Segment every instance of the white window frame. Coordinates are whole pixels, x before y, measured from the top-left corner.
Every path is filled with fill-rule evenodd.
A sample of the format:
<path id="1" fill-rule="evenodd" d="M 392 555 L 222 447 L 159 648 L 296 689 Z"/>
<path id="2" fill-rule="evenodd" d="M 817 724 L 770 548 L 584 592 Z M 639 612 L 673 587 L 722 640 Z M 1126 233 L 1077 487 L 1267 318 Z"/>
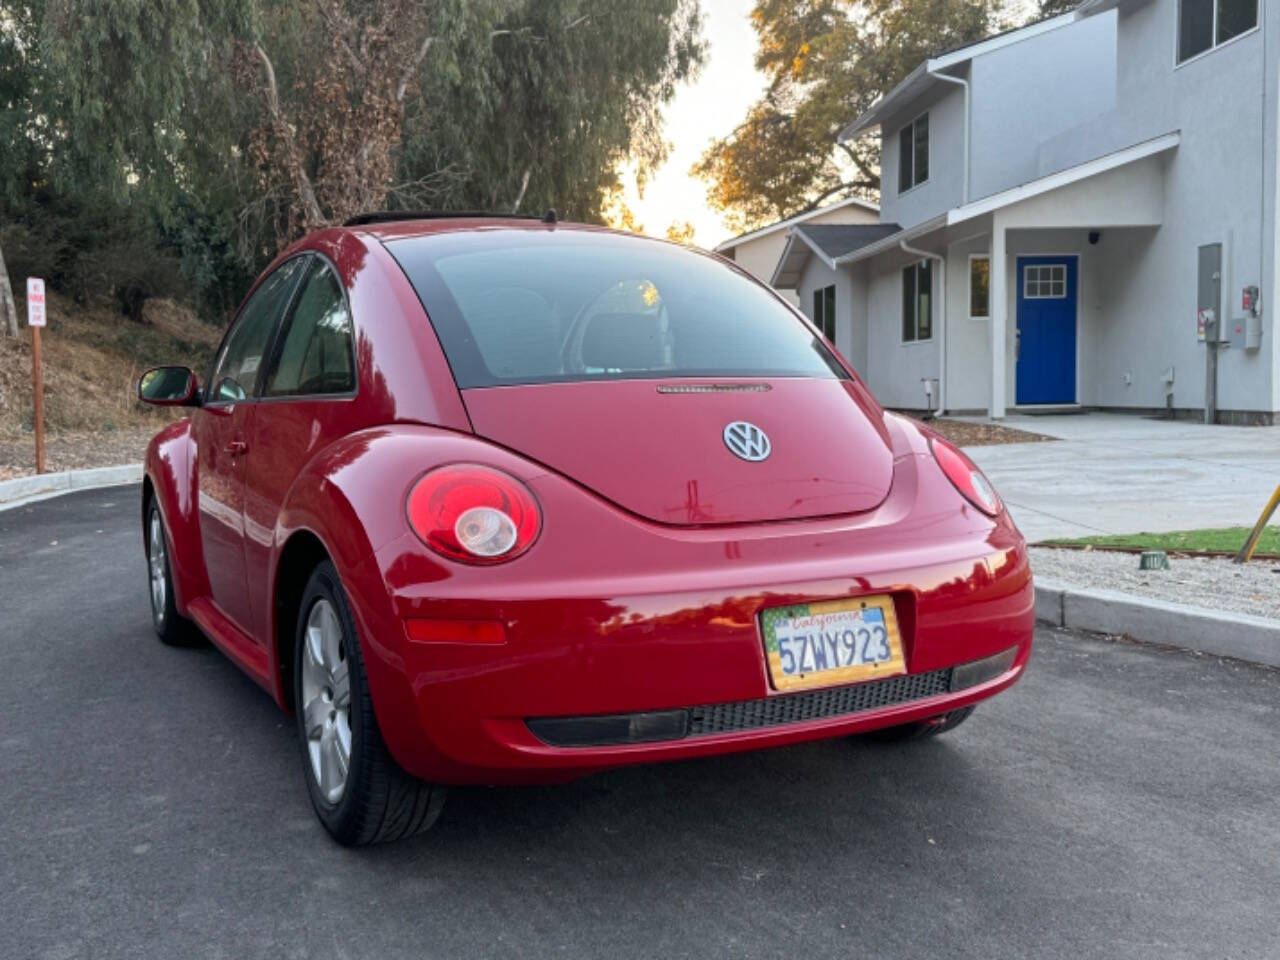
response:
<path id="1" fill-rule="evenodd" d="M 1027 300 L 1051 300 L 1067 299 L 1068 293 L 1068 274 L 1067 265 L 1062 263 L 1049 263 L 1045 264 L 1028 264 L 1023 268 L 1022 287 L 1022 299 Z M 1044 284 L 1048 284 L 1050 290 L 1049 294 L 1043 294 L 1038 291 Z M 1037 291 L 1034 295 L 1030 291 L 1031 282 L 1036 282 Z M 1061 283 L 1061 293 L 1054 293 L 1054 287 Z M 1031 271 L 1037 271 L 1037 278 L 1031 281 Z M 1038 275 L 1042 271 L 1048 271 L 1048 277 Z M 1056 275 L 1061 271 L 1061 276 Z"/>
<path id="2" fill-rule="evenodd" d="M 971 320 L 984 321 L 989 320 L 991 312 L 991 305 L 993 294 L 990 283 L 990 265 L 991 257 L 989 253 L 975 253 L 968 256 L 968 268 L 966 282 L 966 309 Z M 988 264 L 987 312 L 980 315 L 972 313 L 973 295 L 973 264 L 974 260 L 985 260 Z"/>
<path id="3" fill-rule="evenodd" d="M 932 170 L 932 140 L 933 134 L 931 121 L 929 121 L 929 142 L 926 148 L 926 154 L 929 171 L 923 180 L 915 180 L 915 126 L 918 121 L 929 118 L 929 111 L 924 111 L 900 127 L 897 133 L 899 154 L 901 151 L 901 134 L 903 130 L 910 129 L 912 142 L 911 158 L 912 166 L 912 184 L 908 187 L 904 187 L 901 181 L 902 159 L 898 157 L 898 195 L 902 196 L 929 182 Z"/>
<path id="4" fill-rule="evenodd" d="M 1211 29 L 1211 45 L 1204 50 L 1185 59 L 1179 59 L 1181 44 L 1181 11 L 1184 0 L 1178 0 L 1174 7 L 1173 52 L 1174 70 L 1200 60 L 1236 42 L 1247 38 L 1261 29 L 1261 0 L 1255 0 L 1255 26 L 1225 41 L 1217 42 L 1218 10 L 1219 0 L 1211 0 L 1213 7 L 1213 13 Z"/>

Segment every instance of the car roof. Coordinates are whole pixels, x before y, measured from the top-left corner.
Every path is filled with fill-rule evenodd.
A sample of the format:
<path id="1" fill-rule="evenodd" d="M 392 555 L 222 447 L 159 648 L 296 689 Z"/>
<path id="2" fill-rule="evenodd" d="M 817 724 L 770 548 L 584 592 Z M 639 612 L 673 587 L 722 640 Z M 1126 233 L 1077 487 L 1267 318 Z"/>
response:
<path id="1" fill-rule="evenodd" d="M 542 232 L 563 230 L 587 232 L 600 232 L 631 236 L 625 232 L 594 225 L 560 221 L 548 222 L 541 218 L 497 215 L 469 214 L 460 216 L 383 220 L 349 225 L 345 229 L 373 237 L 381 241 L 389 241 L 447 233 L 500 229 L 509 229 Z"/>

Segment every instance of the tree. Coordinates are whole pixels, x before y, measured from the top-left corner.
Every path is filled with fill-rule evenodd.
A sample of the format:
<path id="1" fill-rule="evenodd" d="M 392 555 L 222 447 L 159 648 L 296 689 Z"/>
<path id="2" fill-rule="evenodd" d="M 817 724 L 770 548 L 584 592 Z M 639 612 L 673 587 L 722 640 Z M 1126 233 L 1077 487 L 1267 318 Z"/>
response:
<path id="1" fill-rule="evenodd" d="M 1069 12 L 1079 5 L 1080 0 L 1040 0 L 1039 5 L 1039 14 L 1041 18 L 1047 18 Z"/>
<path id="2" fill-rule="evenodd" d="M 680 82 L 695 73 L 703 57 L 698 0 L 308 0 L 96 0 L 89 16 L 81 0 L 0 0 L 0 55 L 11 23 L 21 24 L 36 94 L 17 113 L 26 125 L 21 138 L 36 158 L 26 165 L 0 149 L 0 220 L 25 217 L 27 228 L 38 222 L 41 190 L 68 201 L 68 209 L 111 207 L 144 213 L 159 247 L 175 256 L 188 283 L 221 315 L 239 298 L 249 277 L 284 244 L 310 228 L 343 221 L 361 210 L 388 208 L 538 209 L 553 205 L 565 216 L 599 221 L 623 160 L 634 157 L 641 176 L 665 155 L 659 113 Z M 125 299 L 135 313 L 139 290 L 130 288 Z M 0 118 L 0 148 L 6 132 L 8 115 Z"/>
<path id="3" fill-rule="evenodd" d="M 879 188 L 879 145 L 871 137 L 837 145 L 838 131 L 877 101 L 928 56 L 982 38 L 1001 26 L 1002 0 L 758 0 L 751 15 L 759 39 L 755 64 L 770 80 L 766 92 L 732 134 L 713 142 L 690 172 L 709 183 L 708 200 L 734 230 L 743 230 L 814 208 L 833 197 L 876 196 Z"/>
<path id="4" fill-rule="evenodd" d="M 688 246 L 694 245 L 695 229 L 690 221 L 673 221 L 666 229 L 666 239 Z"/>

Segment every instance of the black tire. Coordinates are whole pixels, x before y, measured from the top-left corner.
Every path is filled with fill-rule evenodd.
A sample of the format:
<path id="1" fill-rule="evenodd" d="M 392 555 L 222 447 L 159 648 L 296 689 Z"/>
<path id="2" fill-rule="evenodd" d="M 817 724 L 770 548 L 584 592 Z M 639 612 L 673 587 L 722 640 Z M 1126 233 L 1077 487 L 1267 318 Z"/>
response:
<path id="1" fill-rule="evenodd" d="M 148 572 L 148 590 L 153 627 L 162 643 L 172 646 L 191 646 L 199 643 L 202 638 L 195 626 L 177 612 L 174 600 L 173 578 L 169 561 L 170 538 L 157 504 L 153 499 L 149 506 L 144 534 Z M 157 592 L 154 581 L 157 572 L 162 572 L 163 599 L 157 602 Z M 152 556 L 155 549 L 154 536 L 157 531 L 159 536 L 160 551 L 158 559 Z M 153 569 L 153 561 L 158 561 L 154 564 L 160 571 Z"/>
<path id="2" fill-rule="evenodd" d="M 928 739 L 953 730 L 967 719 L 973 712 L 975 707 L 971 705 L 922 721 L 881 729 L 865 735 L 866 739 L 884 743 L 910 741 Z"/>
<path id="3" fill-rule="evenodd" d="M 438 819 L 445 800 L 446 788 L 421 781 L 402 770 L 391 756 L 380 733 L 366 677 L 356 628 L 336 568 L 327 560 L 316 567 L 305 588 L 298 612 L 294 662 L 294 704 L 305 779 L 314 810 L 324 827 L 339 844 L 350 847 L 405 839 L 427 831 Z M 339 799 L 331 803 L 320 783 L 311 756 L 305 717 L 303 659 L 306 654 L 308 619 L 321 600 L 328 602 L 336 616 L 342 632 L 341 659 L 346 666 L 350 696 L 348 717 L 350 744 L 345 785 Z"/>

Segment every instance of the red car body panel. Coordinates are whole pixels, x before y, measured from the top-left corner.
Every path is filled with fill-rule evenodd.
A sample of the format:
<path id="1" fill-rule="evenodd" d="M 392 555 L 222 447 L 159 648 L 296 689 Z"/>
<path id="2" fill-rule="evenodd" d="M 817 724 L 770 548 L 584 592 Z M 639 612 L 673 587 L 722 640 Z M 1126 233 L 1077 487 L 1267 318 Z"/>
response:
<path id="1" fill-rule="evenodd" d="M 380 729 L 394 757 L 409 773 L 442 783 L 561 780 L 610 766 L 770 746 L 928 718 L 996 694 L 1020 677 L 1030 652 L 1034 612 L 1026 545 L 1006 514 L 992 520 L 962 498 L 934 462 L 925 428 L 881 409 L 851 369 L 849 381 L 768 380 L 769 392 L 659 395 L 664 379 L 457 390 L 447 360 L 415 290 L 380 240 L 459 229 L 558 230 L 538 223 L 444 220 L 320 232 L 281 255 L 318 251 L 335 264 L 347 290 L 355 330 L 358 388 L 353 396 L 244 401 L 241 422 L 220 437 L 245 444 L 237 480 L 211 484 L 200 471 L 217 457 L 199 450 L 192 419 L 230 416 L 205 408 L 161 431 L 148 448 L 144 497 L 155 496 L 169 533 L 175 603 L 287 710 L 290 705 L 276 600 L 290 543 L 302 536 L 319 542 L 340 573 L 355 619 Z M 768 678 L 757 615 L 764 607 L 881 593 L 894 596 L 909 673 L 929 672 L 1017 647 L 1014 664 L 997 677 L 962 691 L 836 717 L 670 741 L 603 747 L 552 747 L 531 733 L 526 718 L 625 713 L 779 697 Z M 486 463 L 524 481 L 540 502 L 544 528 L 532 549 L 509 563 L 487 567 L 457 564 L 432 553 L 407 526 L 404 503 L 410 485 L 433 466 L 452 462 Z M 501 645 L 410 640 L 405 623 L 415 619 L 501 622 L 507 639 Z M 777 452 L 769 462 L 742 464 L 721 448 L 718 431 L 731 419 L 751 419 L 772 435 Z M 641 436 L 663 423 L 663 446 L 637 452 L 612 441 L 608 425 Z M 242 576 L 243 593 L 214 591 Z M 826 420 L 802 415 L 818 403 Z M 847 440 L 828 442 L 837 427 Z"/>

